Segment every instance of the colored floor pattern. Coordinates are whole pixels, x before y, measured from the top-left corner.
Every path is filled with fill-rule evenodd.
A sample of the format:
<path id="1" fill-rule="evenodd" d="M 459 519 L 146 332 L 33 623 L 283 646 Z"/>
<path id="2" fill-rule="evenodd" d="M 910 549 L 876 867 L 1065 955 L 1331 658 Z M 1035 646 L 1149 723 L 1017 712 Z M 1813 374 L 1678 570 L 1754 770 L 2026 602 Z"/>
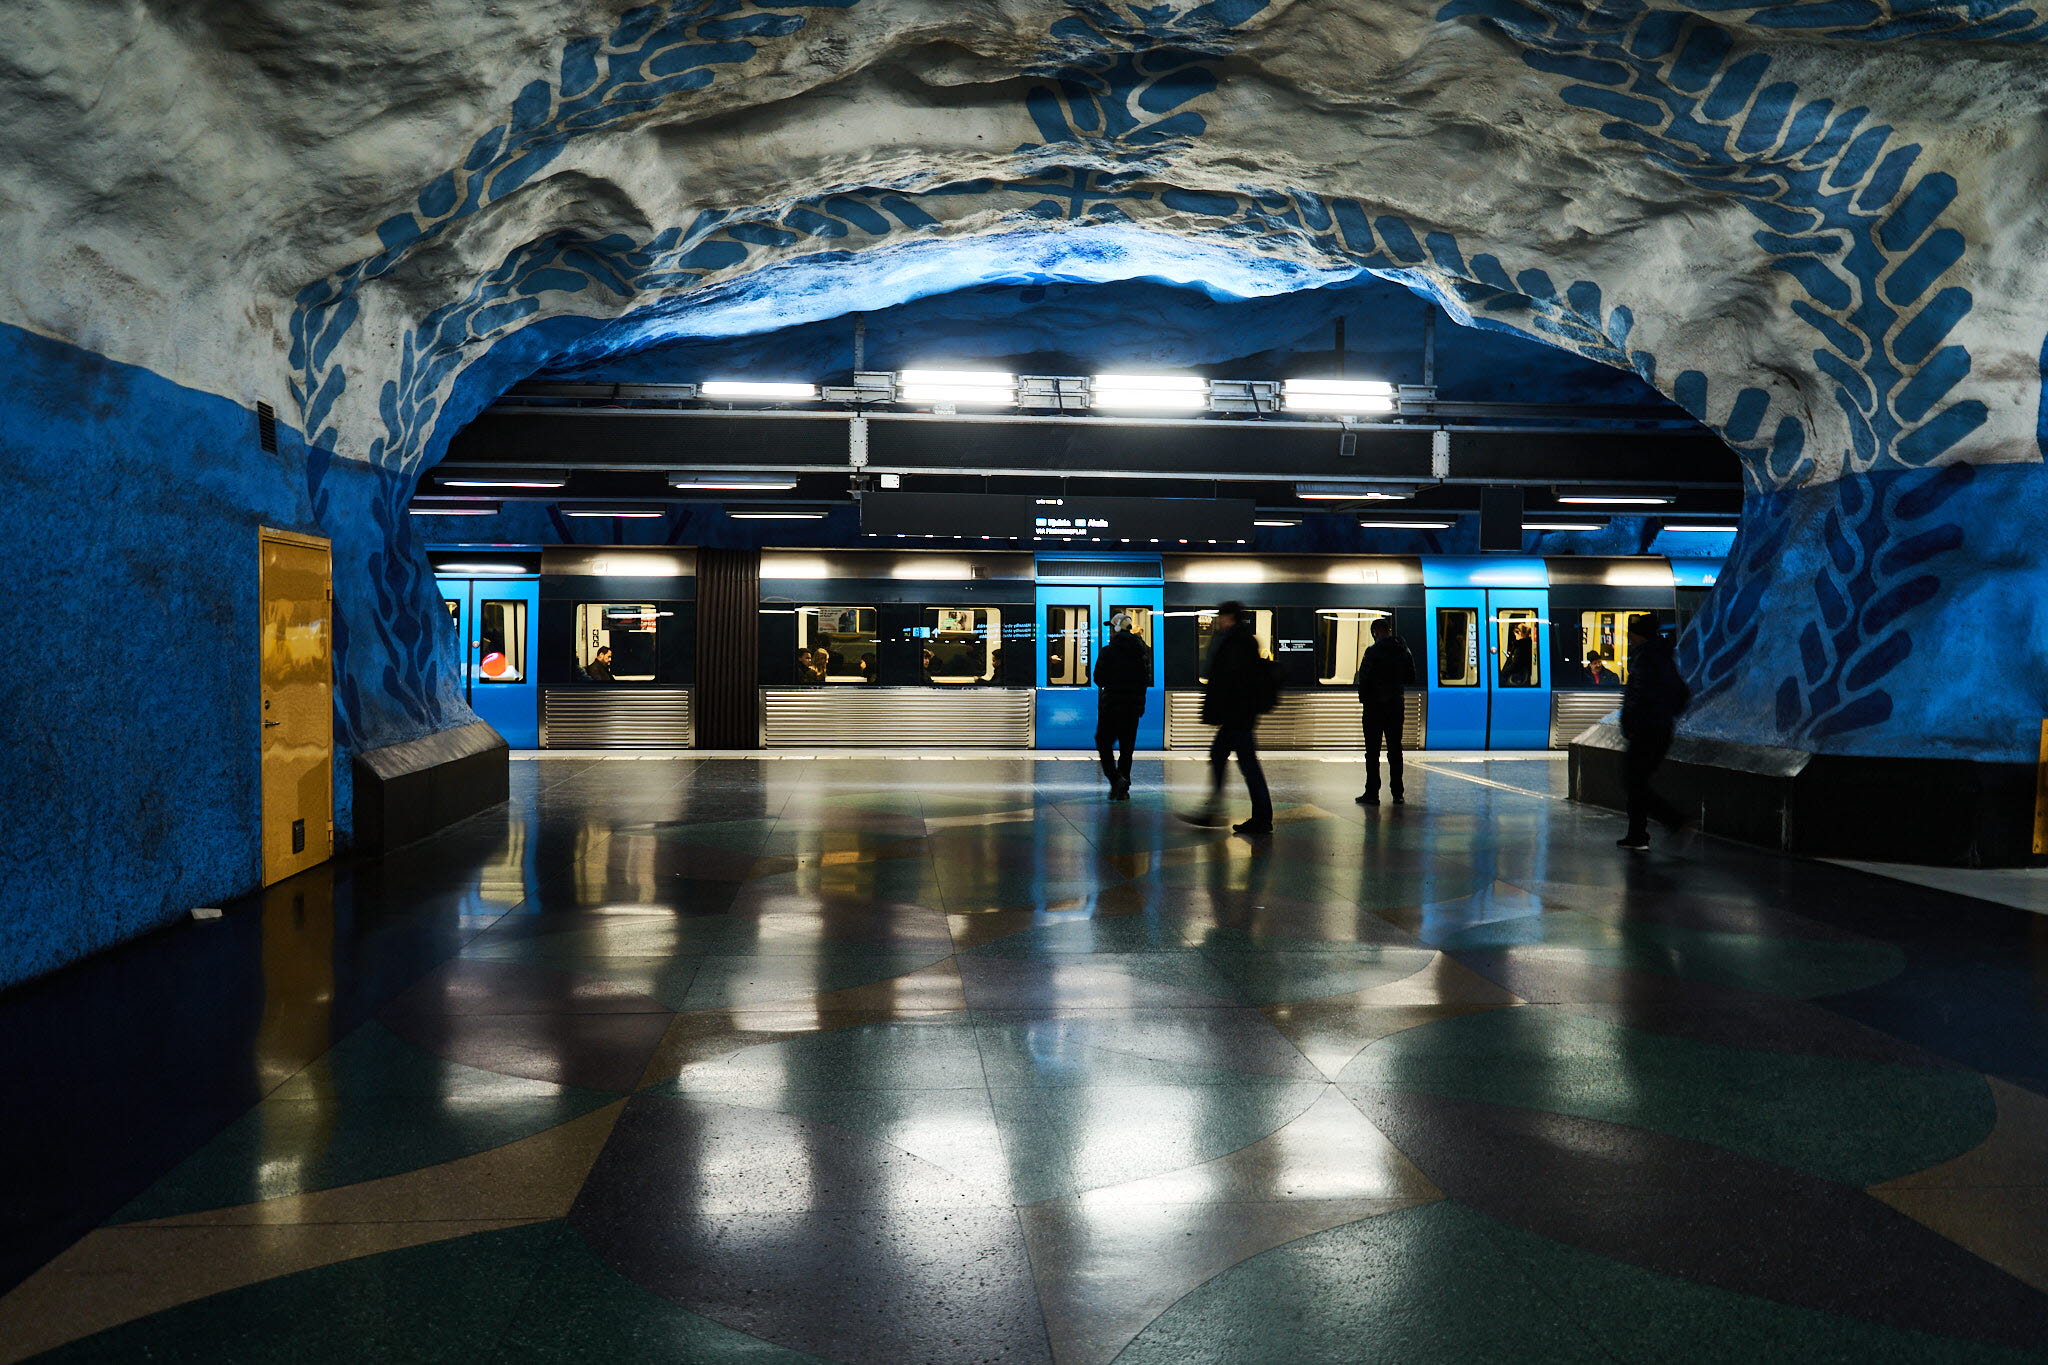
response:
<path id="1" fill-rule="evenodd" d="M 2005 1362 L 2048 1358 L 2048 919 L 1965 896 L 1690 836 L 1635 856 L 1616 851 L 1617 818 L 1557 799 L 1563 765 L 1543 759 L 1415 765 L 1407 807 L 1354 806 L 1359 765 L 1304 757 L 1273 760 L 1279 828 L 1265 841 L 1182 826 L 1201 767 L 1148 760 L 1130 804 L 1108 804 L 1087 762 L 990 759 L 518 761 L 511 804 L 382 861 L 316 872 L 0 1000 L 0 1063 L 12 1112 L 0 1138 L 0 1360 L 908 1362 Z"/>

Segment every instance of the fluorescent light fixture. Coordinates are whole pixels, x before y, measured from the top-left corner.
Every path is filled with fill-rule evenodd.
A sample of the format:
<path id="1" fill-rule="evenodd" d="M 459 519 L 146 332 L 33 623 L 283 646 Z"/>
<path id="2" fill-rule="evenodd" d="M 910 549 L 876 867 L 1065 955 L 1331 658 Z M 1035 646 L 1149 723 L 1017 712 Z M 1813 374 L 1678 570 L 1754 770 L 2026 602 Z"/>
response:
<path id="1" fill-rule="evenodd" d="M 1524 520 L 1523 530 L 1544 531 L 1596 531 L 1606 529 L 1606 523 L 1576 521 L 1538 520 Z"/>
<path id="2" fill-rule="evenodd" d="M 1385 519 L 1370 518 L 1359 520 L 1358 525 L 1363 529 L 1442 530 L 1449 529 L 1453 523 L 1447 519 Z"/>
<path id="3" fill-rule="evenodd" d="M 796 477 L 767 475 L 760 476 L 704 474 L 670 474 L 667 479 L 671 487 L 681 490 L 724 491 L 787 491 L 797 487 Z"/>
<path id="4" fill-rule="evenodd" d="M 899 401 L 910 403 L 939 403 L 1002 406 L 1016 404 L 1016 376 L 1007 373 L 959 370 L 913 369 L 899 372 L 897 378 Z"/>
<path id="5" fill-rule="evenodd" d="M 1253 523 L 1254 527 L 1270 527 L 1277 528 L 1292 527 L 1301 524 L 1301 518 L 1255 518 Z"/>
<path id="6" fill-rule="evenodd" d="M 818 386 L 806 383 L 712 380 L 699 383 L 698 390 L 700 397 L 792 401 L 816 401 L 819 396 Z"/>
<path id="7" fill-rule="evenodd" d="M 1679 532 L 1733 534 L 1740 528 L 1734 524 L 1706 524 L 1702 523 L 1688 524 L 1666 523 L 1663 529 L 1667 531 Z"/>
<path id="8" fill-rule="evenodd" d="M 1671 504 L 1676 499 L 1669 495 L 1602 493 L 1560 493 L 1556 499 L 1560 504 L 1575 505 L 1643 506 L 1662 506 Z"/>
<path id="9" fill-rule="evenodd" d="M 494 562 L 450 562 L 435 566 L 434 573 L 441 574 L 513 574 L 532 573 L 531 569 L 522 564 Z"/>
<path id="10" fill-rule="evenodd" d="M 1091 380 L 1091 405 L 1095 407 L 1154 410 L 1200 410 L 1207 407 L 1207 381 L 1198 377 L 1101 374 Z"/>
<path id="11" fill-rule="evenodd" d="M 727 515 L 733 519 L 750 520 L 810 520 L 821 519 L 827 514 L 817 511 L 728 511 Z"/>
<path id="12" fill-rule="evenodd" d="M 604 518 L 649 519 L 666 516 L 664 509 L 639 507 L 623 508 L 586 508 L 563 508 L 564 516 L 580 518 Z"/>
<path id="13" fill-rule="evenodd" d="M 526 477 L 445 477 L 437 476 L 436 481 L 439 486 L 448 487 L 479 488 L 548 489 L 564 488 L 568 482 L 565 477 L 534 476 Z"/>
<path id="14" fill-rule="evenodd" d="M 447 516 L 487 516 L 499 514 L 500 508 L 498 504 L 472 504 L 454 505 L 422 504 L 416 503 L 408 506 L 409 513 L 416 515 Z"/>
<path id="15" fill-rule="evenodd" d="M 1413 497 L 1415 486 L 1383 483 L 1345 482 L 1302 482 L 1295 485 L 1295 495 L 1303 500 L 1342 501 L 1399 501 Z"/>
<path id="16" fill-rule="evenodd" d="M 1294 411 L 1341 414 L 1381 414 L 1396 410 L 1396 392 L 1392 384 L 1380 381 L 1360 381 L 1336 379 L 1287 379 L 1282 382 L 1283 408 Z"/>

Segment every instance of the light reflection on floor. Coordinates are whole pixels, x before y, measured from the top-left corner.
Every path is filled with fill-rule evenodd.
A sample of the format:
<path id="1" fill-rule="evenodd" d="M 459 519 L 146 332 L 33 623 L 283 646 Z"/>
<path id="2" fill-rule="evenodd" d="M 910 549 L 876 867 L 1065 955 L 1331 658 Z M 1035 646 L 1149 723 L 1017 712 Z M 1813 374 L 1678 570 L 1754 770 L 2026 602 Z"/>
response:
<path id="1" fill-rule="evenodd" d="M 1354 805 L 1361 764 L 1324 755 L 1272 756 L 1278 828 L 1257 842 L 1175 820 L 1202 791 L 1197 755 L 1141 761 L 1133 801 L 1109 804 L 1091 765 L 1070 755 L 958 753 L 938 764 L 883 755 L 563 757 L 516 762 L 509 806 L 377 862 L 329 869 L 0 1001 L 0 1049 L 30 1124 L 7 1125 L 0 1359 L 573 1359 L 944 1361 L 2018 1360 L 2048 1341 L 2048 922 L 2020 911 L 1690 835 L 1635 857 L 1616 851 L 1617 818 L 1566 801 L 1554 755 L 1417 754 L 1405 807 Z"/>

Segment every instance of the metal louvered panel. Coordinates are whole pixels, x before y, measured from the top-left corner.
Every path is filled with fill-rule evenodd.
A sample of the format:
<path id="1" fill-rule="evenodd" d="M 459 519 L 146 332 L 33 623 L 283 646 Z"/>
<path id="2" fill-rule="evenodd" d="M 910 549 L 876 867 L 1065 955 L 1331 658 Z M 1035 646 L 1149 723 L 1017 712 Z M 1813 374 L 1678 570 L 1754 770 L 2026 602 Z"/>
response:
<path id="1" fill-rule="evenodd" d="M 1617 690 L 1600 691 L 1553 691 L 1549 743 L 1551 748 L 1565 748 L 1586 729 L 1602 720 L 1621 705 L 1621 695 Z"/>
<path id="2" fill-rule="evenodd" d="M 1276 750 L 1363 750 L 1363 739 L 1360 709 L 1356 694 L 1347 688 L 1316 692 L 1284 691 L 1277 709 L 1260 719 L 1257 738 L 1261 747 Z M 1166 742 L 1168 749 L 1207 749 L 1214 729 L 1200 722 L 1201 693 L 1193 691 L 1173 691 L 1167 695 Z M 1426 739 L 1426 692 L 1412 691 L 1405 695 L 1403 749 L 1421 749 Z"/>
<path id="3" fill-rule="evenodd" d="M 1024 688 L 811 688 L 761 688 L 761 728 L 764 748 L 839 747 L 1031 748 L 1033 740 L 1034 691 Z"/>
<path id="4" fill-rule="evenodd" d="M 690 748 L 694 742 L 692 689 L 608 688 L 544 689 L 542 709 L 542 748 L 565 749 Z"/>

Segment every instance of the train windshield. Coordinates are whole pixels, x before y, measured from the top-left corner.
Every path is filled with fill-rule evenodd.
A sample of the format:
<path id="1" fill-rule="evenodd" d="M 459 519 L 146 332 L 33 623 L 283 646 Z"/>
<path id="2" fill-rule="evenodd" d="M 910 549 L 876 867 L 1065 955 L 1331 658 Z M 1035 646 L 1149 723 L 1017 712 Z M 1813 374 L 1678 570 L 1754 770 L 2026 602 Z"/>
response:
<path id="1" fill-rule="evenodd" d="M 1208 681 L 1207 668 L 1216 638 L 1215 622 L 1217 617 L 1213 611 L 1204 611 L 1198 614 L 1198 680 L 1204 684 Z M 1273 614 L 1271 610 L 1253 609 L 1248 612 L 1260 652 L 1267 658 L 1273 658 Z"/>
<path id="2" fill-rule="evenodd" d="M 855 685 L 875 682 L 878 671 L 874 608 L 822 606 L 796 609 L 798 651 L 812 662 L 813 672 L 805 676 L 822 683 Z"/>
<path id="3" fill-rule="evenodd" d="M 1328 686 L 1353 686 L 1365 650 L 1371 643 L 1371 626 L 1373 621 L 1392 616 L 1390 610 L 1334 608 L 1318 610 L 1318 684 Z"/>
<path id="4" fill-rule="evenodd" d="M 1046 686 L 1087 686 L 1091 678 L 1091 648 L 1093 640 L 1090 623 L 1090 607 L 1074 605 L 1049 605 L 1047 609 L 1047 653 Z"/>
<path id="5" fill-rule="evenodd" d="M 1000 610 L 991 608 L 927 608 L 920 639 L 922 676 L 928 684 L 949 686 L 990 683 L 996 678 L 1002 626 Z"/>
<path id="6" fill-rule="evenodd" d="M 1437 682 L 1442 687 L 1480 686 L 1478 610 L 1470 608 L 1439 608 L 1436 613 L 1437 651 Z"/>
<path id="7" fill-rule="evenodd" d="M 518 683 L 524 681 L 526 669 L 526 601 L 518 599 L 484 599 L 478 606 L 479 637 L 477 658 L 478 680 L 485 683 Z"/>
<path id="8" fill-rule="evenodd" d="M 588 672 L 601 649 L 610 649 L 609 672 L 613 681 L 654 681 L 657 669 L 656 643 L 659 617 L 663 614 L 656 604 L 578 603 L 574 609 L 576 667 Z"/>
<path id="9" fill-rule="evenodd" d="M 1540 669 L 1537 646 L 1539 636 L 1537 611 L 1526 607 L 1499 610 L 1495 617 L 1498 685 L 1502 687 L 1535 687 L 1540 685 Z"/>

